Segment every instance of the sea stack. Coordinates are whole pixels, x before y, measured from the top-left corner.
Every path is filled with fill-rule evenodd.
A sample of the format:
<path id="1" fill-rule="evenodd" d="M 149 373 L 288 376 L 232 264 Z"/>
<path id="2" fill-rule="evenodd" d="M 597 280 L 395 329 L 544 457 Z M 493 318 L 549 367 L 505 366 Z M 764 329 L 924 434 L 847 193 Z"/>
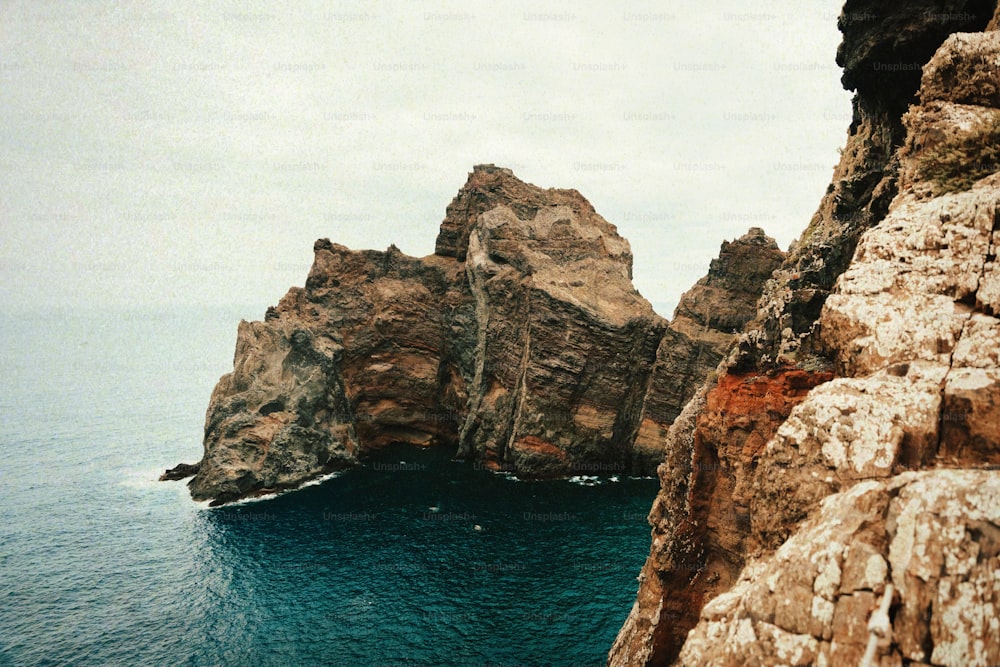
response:
<path id="1" fill-rule="evenodd" d="M 785 256 L 759 228 L 724 246 L 708 275 L 682 300 L 673 323 L 659 316 L 632 285 L 632 252 L 628 242 L 575 190 L 543 189 L 521 181 L 508 169 L 480 164 L 446 210 L 433 255 L 415 259 L 392 247 L 384 251 L 354 251 L 325 239 L 316 242 L 314 263 L 303 288 L 294 288 L 259 322 L 242 322 L 239 327 L 233 371 L 222 378 L 213 392 L 206 419 L 204 456 L 198 465 L 171 473 L 173 478 L 196 470 L 190 486 L 194 498 L 219 503 L 296 486 L 317 476 L 356 464 L 366 453 L 393 443 L 450 447 L 460 457 L 525 477 L 561 477 L 576 474 L 652 473 L 663 457 L 661 436 L 755 310 L 764 282 Z"/>

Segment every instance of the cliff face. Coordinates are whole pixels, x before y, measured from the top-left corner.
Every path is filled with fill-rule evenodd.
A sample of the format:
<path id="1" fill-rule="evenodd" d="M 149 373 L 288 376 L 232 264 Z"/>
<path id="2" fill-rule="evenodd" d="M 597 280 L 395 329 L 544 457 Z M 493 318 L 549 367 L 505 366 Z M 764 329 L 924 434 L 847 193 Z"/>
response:
<path id="1" fill-rule="evenodd" d="M 575 191 L 540 191 L 501 173 L 475 175 L 450 207 L 437 243 L 438 251 L 451 250 L 447 239 L 457 236 L 456 256 L 464 256 L 467 280 L 476 305 L 476 366 L 470 389 L 469 415 L 460 429 L 460 454 L 523 474 L 558 475 L 573 471 L 629 470 L 638 408 L 665 324 L 631 285 L 632 256 L 628 243 Z"/>
<path id="2" fill-rule="evenodd" d="M 221 502 L 298 485 L 316 476 L 356 463 L 365 453 L 391 443 L 449 446 L 461 457 L 526 476 L 560 476 L 583 473 L 653 471 L 663 455 L 661 434 L 721 357 L 737 332 L 752 316 L 763 282 L 785 257 L 759 229 L 723 247 L 709 274 L 682 300 L 673 324 L 659 317 L 631 284 L 632 256 L 628 242 L 575 190 L 541 189 L 518 180 L 509 170 L 487 165 L 476 167 L 445 213 L 433 256 L 410 258 L 392 246 L 386 252 L 350 250 L 326 240 L 316 241 L 314 262 L 304 288 L 294 288 L 259 322 L 240 324 L 233 372 L 223 377 L 213 393 L 206 418 L 204 458 L 197 466 L 180 466 L 164 476 L 173 479 L 197 472 L 190 484 L 193 497 Z"/>
<path id="3" fill-rule="evenodd" d="M 673 318 L 658 347 L 649 388 L 643 406 L 640 429 L 636 443 L 637 456 L 643 457 L 649 470 L 654 470 L 663 459 L 663 445 L 669 428 L 687 402 L 706 378 L 715 371 L 736 334 L 757 314 L 757 304 L 764 284 L 786 258 L 774 241 L 758 228 L 752 228 L 747 234 L 732 243 L 723 242 L 718 258 L 712 261 L 707 275 L 701 279 L 680 299 Z"/>
<path id="4" fill-rule="evenodd" d="M 1000 321 L 997 316 L 996 248 L 1000 235 L 1000 163 L 990 156 L 1000 88 L 1000 41 L 997 33 L 943 34 L 958 27 L 937 17 L 948 14 L 978 30 L 989 22 L 996 3 L 954 3 L 946 10 L 917 3 L 847 3 L 841 22 L 846 37 L 838 57 L 845 68 L 845 84 L 857 87 L 854 122 L 832 189 L 784 267 L 766 287 L 759 315 L 727 360 L 722 375 L 701 389 L 669 430 L 665 464 L 659 468 L 662 489 L 651 511 L 652 549 L 642 573 L 637 601 L 610 654 L 612 665 L 693 664 L 860 664 L 867 651 L 870 664 L 996 665 L 1000 643 L 1000 548 L 1000 477 L 994 469 L 1000 459 Z M 890 57 L 903 47 L 906 59 L 926 52 L 922 77 L 895 77 Z M 915 78 L 920 85 L 918 103 L 904 117 L 905 104 L 880 95 L 903 96 Z M 889 150 L 876 173 L 863 154 L 879 146 Z M 860 198 L 841 197 L 862 181 L 871 185 Z"/>
<path id="5" fill-rule="evenodd" d="M 766 286 L 759 316 L 741 338 L 737 356 L 729 366 L 737 372 L 772 370 L 788 364 L 809 364 L 811 329 L 838 276 L 847 268 L 862 233 L 882 220 L 898 190 L 898 159 L 896 154 L 907 135 L 901 119 L 920 87 L 921 69 L 951 32 L 982 30 L 992 15 L 996 0 L 917 0 L 913 1 L 847 0 L 838 22 L 843 37 L 836 60 L 844 70 L 842 80 L 846 89 L 854 91 L 853 118 L 839 164 L 835 168 L 831 184 L 801 238 L 790 249 L 782 268 Z"/>

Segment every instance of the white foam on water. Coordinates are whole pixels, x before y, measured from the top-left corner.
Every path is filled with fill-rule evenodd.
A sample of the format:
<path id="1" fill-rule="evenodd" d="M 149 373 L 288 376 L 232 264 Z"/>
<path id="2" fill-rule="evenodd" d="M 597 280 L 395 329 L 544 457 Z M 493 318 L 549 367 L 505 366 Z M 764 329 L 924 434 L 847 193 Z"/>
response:
<path id="1" fill-rule="evenodd" d="M 346 471 L 335 471 L 330 473 L 314 478 L 297 487 L 299 489 L 319 485 L 341 476 Z M 289 491 L 298 490 L 296 489 L 290 489 Z"/>
<path id="2" fill-rule="evenodd" d="M 284 492 L 275 492 L 241 499 L 223 504 L 216 507 L 231 507 L 249 505 L 267 501 L 276 498 Z"/>
<path id="3" fill-rule="evenodd" d="M 300 490 L 305 488 L 322 484 L 343 474 L 344 471 L 336 471 L 309 480 L 294 488 L 241 499 L 217 507 L 226 507 L 243 506 L 275 499 L 280 496 Z"/>
<path id="4" fill-rule="evenodd" d="M 154 469 L 128 470 L 121 471 L 122 478 L 117 482 L 117 486 L 144 493 L 155 492 L 165 492 L 174 494 L 182 504 L 192 505 L 199 509 L 205 509 L 209 507 L 210 501 L 197 501 L 191 498 L 187 485 L 190 477 L 179 480 L 160 481 L 159 477 L 162 472 L 160 468 Z"/>
<path id="5" fill-rule="evenodd" d="M 118 485 L 124 487 L 142 490 L 149 490 L 168 486 L 167 483 L 159 481 L 159 477 L 162 471 L 158 469 L 145 469 L 143 470 L 130 470 L 122 471 L 123 479 L 118 480 Z"/>
<path id="6" fill-rule="evenodd" d="M 492 474 L 504 478 L 509 481 L 518 482 L 525 481 L 518 477 L 515 473 L 509 471 L 499 470 L 487 470 Z"/>

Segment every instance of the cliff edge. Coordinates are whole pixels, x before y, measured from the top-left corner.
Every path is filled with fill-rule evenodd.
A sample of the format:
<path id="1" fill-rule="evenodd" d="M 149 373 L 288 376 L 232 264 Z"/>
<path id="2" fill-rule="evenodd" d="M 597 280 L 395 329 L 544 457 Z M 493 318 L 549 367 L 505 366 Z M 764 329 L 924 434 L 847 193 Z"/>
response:
<path id="1" fill-rule="evenodd" d="M 1000 230 L 1000 163 L 993 158 L 1000 111 L 1000 32 L 979 32 L 991 21 L 996 3 L 847 2 L 840 23 L 845 39 L 837 58 L 845 67 L 845 83 L 858 91 L 848 145 L 828 195 L 796 248 L 766 287 L 757 318 L 740 338 L 717 377 L 702 387 L 669 430 L 665 464 L 660 467 L 661 491 L 651 511 L 652 548 L 640 577 L 638 598 L 609 655 L 610 665 L 900 665 L 995 665 L 1000 661 L 1000 328 L 996 261 Z M 900 74 L 908 57 L 925 66 L 915 76 Z"/>

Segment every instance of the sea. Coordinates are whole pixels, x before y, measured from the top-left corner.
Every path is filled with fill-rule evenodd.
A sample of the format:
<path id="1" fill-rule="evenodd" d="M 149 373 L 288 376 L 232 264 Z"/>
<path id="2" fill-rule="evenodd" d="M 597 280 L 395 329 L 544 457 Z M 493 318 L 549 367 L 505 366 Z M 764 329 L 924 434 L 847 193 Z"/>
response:
<path id="1" fill-rule="evenodd" d="M 231 368 L 237 325 L 245 307 L 130 308 L 97 310 L 71 307 L 50 311 L 5 312 L 0 331 L 0 665 L 342 665 L 353 667 L 384 665 L 601 665 L 633 602 L 639 573 L 650 544 L 646 516 L 657 489 L 656 480 L 618 476 L 529 483 L 452 459 L 450 450 L 391 447 L 356 468 L 293 492 L 216 509 L 191 501 L 184 482 L 157 482 L 164 468 L 200 459 L 204 413 L 215 381 Z"/>

